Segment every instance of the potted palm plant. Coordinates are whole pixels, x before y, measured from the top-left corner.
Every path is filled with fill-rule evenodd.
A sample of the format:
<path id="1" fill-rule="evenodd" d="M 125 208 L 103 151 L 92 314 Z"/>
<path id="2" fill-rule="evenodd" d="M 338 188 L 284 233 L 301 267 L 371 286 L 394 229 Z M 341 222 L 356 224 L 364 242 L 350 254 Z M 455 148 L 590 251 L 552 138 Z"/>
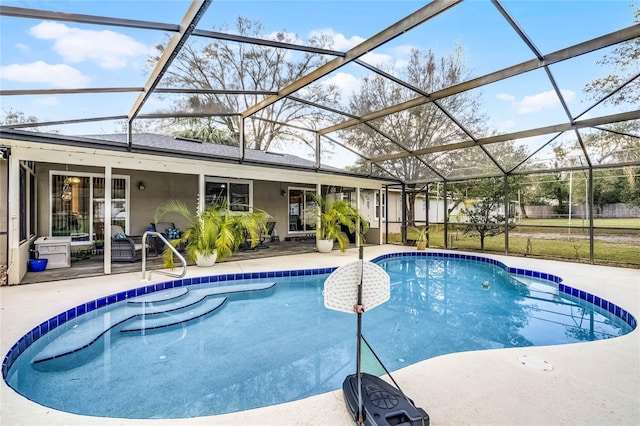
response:
<path id="1" fill-rule="evenodd" d="M 224 202 L 215 203 L 194 216 L 183 202 L 171 200 L 164 203 L 157 208 L 154 217 L 155 222 L 159 222 L 166 214 L 176 214 L 186 219 L 187 225 L 180 237 L 169 242 L 175 247 L 183 243 L 187 257 L 195 262 L 199 266 L 212 266 L 215 262 L 231 255 L 246 241 L 245 235 L 249 235 L 252 247 L 258 244 L 260 235 L 266 230 L 266 223 L 272 217 L 264 211 L 256 209 L 250 212 L 240 211 L 230 211 L 228 203 Z M 173 267 L 173 254 L 169 247 L 166 247 L 163 253 L 165 267 Z"/>
<path id="2" fill-rule="evenodd" d="M 360 242 L 364 242 L 364 234 L 369 230 L 369 222 L 359 213 L 358 209 L 345 200 L 332 200 L 326 199 L 316 194 L 312 194 L 312 198 L 319 208 L 315 213 L 316 235 L 316 246 L 319 252 L 325 253 L 332 252 L 334 241 L 338 242 L 341 252 L 345 251 L 349 244 L 349 237 L 343 229 L 347 229 L 351 233 L 355 233 Z"/>
<path id="3" fill-rule="evenodd" d="M 428 237 L 428 226 L 422 226 L 420 227 L 413 227 L 412 232 L 415 238 L 415 243 L 418 250 L 426 250 L 427 241 Z"/>

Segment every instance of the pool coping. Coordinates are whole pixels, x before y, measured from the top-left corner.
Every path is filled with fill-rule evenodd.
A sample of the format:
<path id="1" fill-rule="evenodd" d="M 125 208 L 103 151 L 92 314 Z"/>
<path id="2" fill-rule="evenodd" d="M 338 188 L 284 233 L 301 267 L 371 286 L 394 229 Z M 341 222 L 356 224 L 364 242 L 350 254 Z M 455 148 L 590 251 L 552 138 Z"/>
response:
<path id="1" fill-rule="evenodd" d="M 475 370 L 465 361 L 462 366 L 458 364 L 461 359 L 473 358 L 473 363 L 486 358 L 504 359 L 505 357 L 513 361 L 513 356 L 508 354 L 514 352 L 542 355 L 548 353 L 560 358 L 563 353 L 593 351 L 595 347 L 610 354 L 607 358 L 609 363 L 622 354 L 623 361 L 630 364 L 626 371 L 618 374 L 617 388 L 629 387 L 627 391 L 622 393 L 630 396 L 636 404 L 625 402 L 620 419 L 624 420 L 620 424 L 629 423 L 628 420 L 638 420 L 637 399 L 633 399 L 638 393 L 637 379 L 627 384 L 624 379 L 638 371 L 638 330 L 636 329 L 627 335 L 606 341 L 549 347 L 507 349 L 448 355 L 427 360 L 394 373 L 396 380 L 410 372 L 410 382 L 416 382 L 415 378 L 420 377 L 423 371 L 431 371 L 426 383 L 432 382 L 434 377 L 433 365 L 455 363 L 457 371 L 467 371 L 467 382 L 469 375 L 483 382 L 482 372 L 487 372 L 486 368 Z M 517 270 L 544 271 L 555 272 L 551 275 L 564 278 L 566 282 L 577 283 L 570 285 L 560 283 L 570 289 L 578 288 L 584 292 L 585 297 L 596 288 L 600 298 L 620 308 L 620 312 L 625 311 L 637 317 L 640 310 L 637 305 L 638 301 L 638 287 L 637 270 L 625 270 L 621 268 L 597 267 L 589 265 L 570 264 L 558 262 L 535 260 L 531 259 L 457 252 L 446 252 L 453 257 L 457 256 L 490 258 L 496 261 L 506 263 Z M 340 391 L 309 398 L 291 403 L 227 415 L 190 419 L 185 419 L 181 422 L 170 422 L 166 424 L 182 424 L 186 422 L 196 424 L 226 424 L 231 421 L 242 424 L 251 424 L 250 418 L 258 419 L 264 424 L 270 413 L 277 413 L 278 424 L 288 424 L 286 418 L 294 419 L 294 413 L 299 410 L 298 406 L 319 405 L 316 409 L 303 417 L 309 420 L 309 424 L 324 424 L 328 418 L 318 413 L 333 413 L 337 425 L 345 421 L 351 423 L 344 408 L 344 401 L 336 406 L 334 400 L 343 398 Z M 94 424 L 131 424 L 125 419 L 101 419 L 58 412 L 35 404 L 18 395 L 3 382 L 2 387 L 2 421 L 8 420 L 8 424 L 39 424 L 50 422 L 44 419 L 54 417 L 59 420 L 64 419 L 60 424 L 85 424 L 95 422 Z M 48 287 L 58 286 L 62 288 L 59 292 L 66 293 L 66 282 L 37 284 L 27 286 L 23 289 L 14 287 L 2 287 L 1 292 L 3 304 L 2 311 L 2 351 L 6 354 L 13 342 L 8 342 L 20 328 L 12 320 L 10 328 L 7 323 L 8 316 L 17 320 L 21 317 L 20 311 L 24 311 L 25 305 L 24 300 L 18 300 L 21 293 L 23 298 L 34 297 L 38 298 L 38 288 L 43 289 Z M 418 397 L 411 392 L 413 385 L 403 385 L 403 389 L 419 404 L 420 398 L 424 398 L 427 410 L 430 414 L 434 422 L 440 423 L 454 420 L 466 411 L 457 407 L 449 412 L 442 412 L 438 407 L 429 408 L 438 397 L 432 391 L 440 386 L 433 385 L 429 391 L 417 389 Z M 351 251 L 346 253 L 333 253 L 329 256 L 322 254 L 312 254 L 293 256 L 289 259 L 293 265 L 299 265 L 305 262 L 316 264 L 326 263 L 319 268 L 332 268 L 339 265 L 357 259 L 357 252 Z M 222 272 L 226 269 L 234 268 L 241 271 L 264 269 L 273 269 L 273 262 L 256 260 L 257 261 L 231 262 L 227 265 L 223 264 L 216 265 L 211 271 Z M 397 251 L 407 251 L 413 249 L 407 247 L 385 246 L 367 248 L 367 258 L 389 255 L 397 255 Z M 516 412 L 504 412 L 504 406 L 500 411 L 510 423 L 527 423 L 526 410 L 519 408 Z M 589 423 L 599 422 L 617 423 L 612 415 L 605 415 L 603 411 L 584 419 Z M 28 407 L 30 421 L 25 421 L 21 416 L 11 411 L 19 406 Z M 600 377 L 600 381 L 607 382 L 606 378 L 601 376 L 603 372 L 595 366 L 589 369 L 590 380 Z M 598 275 L 608 283 L 606 287 L 599 286 L 592 282 L 586 282 L 594 279 L 598 280 Z M 616 396 L 615 401 L 610 401 L 605 398 L 606 406 L 620 406 L 620 398 Z M 609 283 L 617 274 L 627 278 L 621 283 Z M 490 410 L 485 411 L 479 406 L 475 408 L 489 419 L 496 415 L 490 415 Z M 124 291 L 136 279 L 131 277 L 129 283 L 119 284 L 122 288 L 114 289 Z M 58 312 L 70 304 L 57 300 Z M 31 315 L 22 315 L 22 317 L 29 316 L 42 317 L 43 312 L 30 312 Z M 557 418 L 552 416 L 557 412 L 552 410 L 545 416 L 551 416 L 552 422 L 557 423 Z M 530 419 L 530 423 L 539 423 L 544 416 L 537 414 L 537 420 Z M 86 289 L 79 283 L 69 284 L 69 287 Z M 586 280 L 582 286 L 575 280 L 581 276 Z M 586 415 L 589 410 L 580 409 L 578 415 Z M 486 382 L 482 394 L 492 387 Z M 581 399 L 576 396 L 565 394 L 571 400 Z M 568 405 L 559 400 L 560 405 L 566 410 Z M 482 423 L 482 417 L 476 417 L 478 421 L 472 423 Z M 424 255 L 432 255 L 433 251 L 426 251 Z M 617 346 L 622 346 L 623 350 L 613 350 Z M 278 257 L 278 266 L 284 263 Z M 581 360 L 581 364 L 589 365 L 587 361 Z M 43 417 L 43 410 L 50 414 Z M 99 290 L 105 288 L 93 289 L 99 295 Z M 197 270 L 189 271 L 194 273 L 203 272 Z M 443 406 L 452 406 L 450 401 Z M 525 383 L 524 387 L 530 387 L 530 383 Z M 610 357 L 612 351 L 617 357 Z M 154 423 L 165 421 L 155 419 Z M 27 328 L 27 324 L 23 324 L 22 329 Z M 503 389 L 503 394 L 510 394 Z M 451 382 L 451 374 L 447 380 Z M 599 274 L 591 273 L 597 270 Z M 497 375 L 503 374 L 498 370 Z M 516 373 L 521 376 L 522 371 Z M 113 288 L 113 283 L 108 287 Z M 575 368 L 578 363 L 573 363 Z M 85 298 L 80 300 L 89 300 Z"/>

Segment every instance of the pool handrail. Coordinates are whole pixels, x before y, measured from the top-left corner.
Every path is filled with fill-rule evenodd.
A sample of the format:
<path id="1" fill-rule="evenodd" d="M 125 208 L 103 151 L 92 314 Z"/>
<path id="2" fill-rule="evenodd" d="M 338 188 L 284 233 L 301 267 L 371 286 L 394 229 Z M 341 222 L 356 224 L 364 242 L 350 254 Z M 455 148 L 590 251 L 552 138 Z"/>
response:
<path id="1" fill-rule="evenodd" d="M 142 252 L 142 281 L 150 282 L 152 273 L 154 272 L 176 278 L 182 278 L 186 275 L 187 269 L 186 260 L 178 251 L 160 232 L 152 231 L 145 231 L 143 235 L 142 240 L 145 245 L 145 247 Z M 148 236 L 153 236 L 160 239 L 165 246 L 169 247 L 178 258 L 182 264 L 182 272 L 179 274 L 161 270 L 152 271 L 146 272 L 146 252 L 147 254 L 146 244 Z"/>

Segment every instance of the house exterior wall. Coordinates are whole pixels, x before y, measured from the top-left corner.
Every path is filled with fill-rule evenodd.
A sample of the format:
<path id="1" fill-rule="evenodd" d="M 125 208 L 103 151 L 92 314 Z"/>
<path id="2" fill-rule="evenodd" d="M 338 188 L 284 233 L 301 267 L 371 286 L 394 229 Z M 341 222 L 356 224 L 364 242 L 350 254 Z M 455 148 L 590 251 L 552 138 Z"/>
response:
<path id="1" fill-rule="evenodd" d="M 113 174 L 130 175 L 130 200 L 131 204 L 130 217 L 130 235 L 142 235 L 154 220 L 155 210 L 163 203 L 169 200 L 176 200 L 184 203 L 195 214 L 198 189 L 198 176 L 173 173 L 113 169 Z M 161 219 L 165 222 L 174 222 L 177 228 L 184 229 L 186 225 L 186 220 L 180 216 L 168 215 Z M 145 187 L 142 191 L 138 189 L 139 182 L 143 182 Z"/>
<path id="2" fill-rule="evenodd" d="M 153 220 L 155 210 L 162 202 L 172 199 L 182 201 L 195 212 L 198 181 L 198 176 L 133 170 L 113 169 L 112 174 L 129 176 L 129 235 L 142 235 Z M 104 168 L 80 166 L 63 167 L 59 164 L 49 163 L 38 163 L 37 172 L 37 190 L 39 199 L 37 217 L 37 235 L 42 236 L 49 235 L 51 215 L 50 210 L 50 184 L 49 179 L 50 171 L 62 171 L 70 173 L 79 172 L 99 174 L 104 174 Z M 184 220 L 179 217 L 167 217 L 162 220 L 176 222 L 176 227 L 184 226 Z M 138 182 L 143 182 L 146 187 L 143 191 L 138 189 Z"/>
<path id="3" fill-rule="evenodd" d="M 53 140 L 48 142 L 2 138 L 0 144 L 11 148 L 12 157 L 1 165 L 0 173 L 4 173 L 0 186 L 19 190 L 18 161 L 32 161 L 36 163 L 37 181 L 37 200 L 36 235 L 48 235 L 50 227 L 49 170 L 69 171 L 104 174 L 107 166 L 112 175 L 129 175 L 130 200 L 129 234 L 142 234 L 153 219 L 153 214 L 158 205 L 167 199 L 177 199 L 195 209 L 201 179 L 207 176 L 246 180 L 250 177 L 260 177 L 254 183 L 254 206 L 263 208 L 273 215 L 277 223 L 276 232 L 281 236 L 287 237 L 288 199 L 281 196 L 281 189 L 294 186 L 337 185 L 379 190 L 385 182 L 362 177 L 338 175 L 310 170 L 301 170 L 216 161 L 209 158 L 200 159 L 164 156 L 110 149 L 101 149 L 94 146 L 73 146 Z M 9 284 L 18 284 L 26 273 L 30 247 L 33 239 L 21 243 L 15 231 L 8 230 L 8 236 L 0 235 L 0 251 L 0 265 L 4 261 L 8 264 Z M 18 198 L 9 200 L 5 193 L 2 208 L 3 219 L 7 217 L 7 211 L 15 211 L 18 216 Z M 176 226 L 184 229 L 184 222 L 175 217 Z M 140 192 L 137 184 L 142 181 L 146 188 Z M 9 185 L 5 185 L 4 176 L 8 176 Z M 105 273 L 110 273 L 110 269 L 105 266 Z M 172 221 L 169 216 L 162 221 Z"/>
<path id="4" fill-rule="evenodd" d="M 445 217 L 445 207 L 443 199 L 430 199 L 427 206 L 424 196 L 418 196 L 415 200 L 415 221 L 417 225 L 422 225 L 426 223 L 427 213 L 428 206 L 428 223 L 444 223 Z M 400 233 L 402 224 L 402 193 L 397 191 L 389 191 L 388 198 L 388 217 L 389 223 L 388 225 L 389 233 Z M 451 213 L 451 220 L 455 222 L 456 218 L 460 218 L 461 206 L 457 206 Z M 383 223 L 383 234 L 385 231 L 385 226 Z M 449 201 L 449 206 L 451 206 L 451 201 Z"/>
<path id="5" fill-rule="evenodd" d="M 293 182 L 275 182 L 259 180 L 255 180 L 253 184 L 254 198 L 254 207 L 268 212 L 276 223 L 275 228 L 275 234 L 282 239 L 286 238 L 290 236 L 288 225 L 288 202 L 287 191 L 289 187 L 306 187 L 310 189 L 315 189 L 315 185 L 303 185 Z M 285 191 L 284 196 L 281 191 Z"/>

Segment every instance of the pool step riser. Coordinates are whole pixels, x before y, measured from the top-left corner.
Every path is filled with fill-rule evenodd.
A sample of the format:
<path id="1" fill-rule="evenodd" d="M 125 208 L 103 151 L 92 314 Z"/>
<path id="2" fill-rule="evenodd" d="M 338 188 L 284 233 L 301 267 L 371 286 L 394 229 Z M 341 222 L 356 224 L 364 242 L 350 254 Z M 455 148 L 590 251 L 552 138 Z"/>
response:
<path id="1" fill-rule="evenodd" d="M 165 331 L 170 329 L 175 326 L 179 326 L 195 320 L 201 319 L 219 311 L 222 307 L 226 305 L 228 298 L 221 298 L 211 299 L 211 303 L 204 298 L 197 306 L 193 306 L 188 309 L 180 309 L 176 314 L 175 312 L 170 315 L 162 316 L 156 314 L 139 318 L 135 321 L 130 321 L 122 327 L 120 327 L 119 332 L 126 336 L 139 335 L 150 332 Z"/>

